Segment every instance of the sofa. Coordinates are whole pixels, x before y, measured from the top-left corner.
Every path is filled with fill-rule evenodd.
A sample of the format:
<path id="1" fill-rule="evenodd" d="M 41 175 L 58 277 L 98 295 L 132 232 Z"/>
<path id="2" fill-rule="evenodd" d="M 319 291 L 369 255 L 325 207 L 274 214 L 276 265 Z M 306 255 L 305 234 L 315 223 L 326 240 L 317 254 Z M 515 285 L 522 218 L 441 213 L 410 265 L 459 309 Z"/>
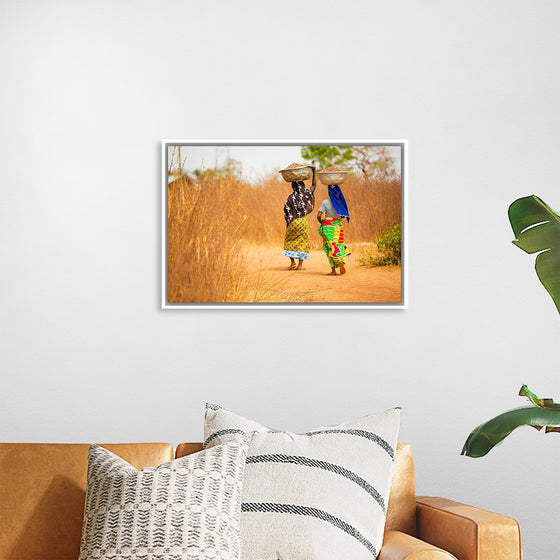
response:
<path id="1" fill-rule="evenodd" d="M 88 444 L 0 443 L 0 560 L 77 560 L 79 552 L 87 473 Z M 399 443 L 397 448 L 383 544 L 379 556 L 380 560 L 517 560 L 522 558 L 519 527 L 516 521 L 507 517 L 438 497 L 415 496 L 414 462 L 410 444 Z M 160 464 L 202 450 L 202 443 L 180 443 L 175 450 L 170 443 L 127 443 L 102 445 L 139 469 Z"/>

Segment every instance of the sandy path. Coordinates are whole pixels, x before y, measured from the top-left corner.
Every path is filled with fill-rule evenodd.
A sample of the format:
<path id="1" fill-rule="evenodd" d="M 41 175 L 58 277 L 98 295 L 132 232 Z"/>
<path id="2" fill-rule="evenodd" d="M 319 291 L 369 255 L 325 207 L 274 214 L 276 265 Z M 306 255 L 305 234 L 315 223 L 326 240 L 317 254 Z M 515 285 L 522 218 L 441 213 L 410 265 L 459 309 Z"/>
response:
<path id="1" fill-rule="evenodd" d="M 348 246 L 352 254 L 347 260 L 345 275 L 330 276 L 330 269 L 325 253 L 321 250 L 312 250 L 309 259 L 305 261 L 301 271 L 287 271 L 290 261 L 283 254 L 282 247 L 266 247 L 249 245 L 245 247 L 245 260 L 253 277 L 252 282 L 258 285 L 258 300 L 264 302 L 362 302 L 397 303 L 401 301 L 401 268 L 397 266 L 369 268 L 361 266 L 358 259 L 363 247 L 357 246 Z"/>

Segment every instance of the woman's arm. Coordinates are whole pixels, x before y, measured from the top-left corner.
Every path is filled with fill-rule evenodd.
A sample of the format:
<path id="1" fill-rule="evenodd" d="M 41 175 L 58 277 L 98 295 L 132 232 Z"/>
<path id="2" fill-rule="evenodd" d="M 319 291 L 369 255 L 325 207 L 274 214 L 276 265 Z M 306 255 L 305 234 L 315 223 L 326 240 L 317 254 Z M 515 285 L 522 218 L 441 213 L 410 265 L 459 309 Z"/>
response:
<path id="1" fill-rule="evenodd" d="M 325 212 L 323 212 L 319 211 L 317 215 L 317 219 L 319 223 L 322 223 L 324 220 L 324 216 Z"/>
<path id="2" fill-rule="evenodd" d="M 313 194 L 316 188 L 316 170 L 315 166 L 308 166 L 312 168 L 313 173 L 312 180 L 312 184 L 310 189 Z"/>

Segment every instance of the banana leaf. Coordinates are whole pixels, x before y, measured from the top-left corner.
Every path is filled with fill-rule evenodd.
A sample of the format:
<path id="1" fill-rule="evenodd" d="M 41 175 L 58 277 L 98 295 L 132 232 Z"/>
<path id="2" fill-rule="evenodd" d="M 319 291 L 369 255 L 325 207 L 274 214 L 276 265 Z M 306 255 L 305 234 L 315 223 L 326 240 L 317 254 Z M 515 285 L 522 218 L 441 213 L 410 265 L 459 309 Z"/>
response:
<path id="1" fill-rule="evenodd" d="M 540 430 L 545 426 L 545 432 L 560 432 L 560 406 L 551 399 L 540 399 L 523 384 L 519 394 L 528 398 L 533 404 L 532 406 L 524 407 L 508 411 L 482 424 L 473 430 L 464 444 L 461 454 L 475 458 L 484 456 L 497 444 L 504 440 L 513 430 L 522 425 L 528 425 Z"/>
<path id="2" fill-rule="evenodd" d="M 533 195 L 518 199 L 511 204 L 508 210 L 509 220 L 516 238 L 513 243 L 529 254 L 538 253 L 535 263 L 536 272 L 541 282 L 552 298 L 560 314 L 560 214 L 555 211 L 537 196 Z"/>

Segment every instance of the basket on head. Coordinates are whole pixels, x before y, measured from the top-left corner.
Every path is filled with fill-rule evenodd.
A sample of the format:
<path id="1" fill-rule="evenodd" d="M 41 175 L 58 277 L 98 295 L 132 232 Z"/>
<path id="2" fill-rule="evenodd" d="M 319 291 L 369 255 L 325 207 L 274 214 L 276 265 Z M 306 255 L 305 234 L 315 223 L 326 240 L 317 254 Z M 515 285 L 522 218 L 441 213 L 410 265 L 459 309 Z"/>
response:
<path id="1" fill-rule="evenodd" d="M 347 178 L 348 172 L 342 169 L 337 167 L 331 166 L 332 167 L 327 167 L 317 173 L 318 177 L 322 184 L 329 185 L 339 185 L 343 183 Z"/>
<path id="2" fill-rule="evenodd" d="M 286 182 L 290 182 L 303 181 L 310 179 L 312 176 L 312 168 L 303 164 L 299 163 L 293 163 L 285 168 L 279 171 Z"/>

